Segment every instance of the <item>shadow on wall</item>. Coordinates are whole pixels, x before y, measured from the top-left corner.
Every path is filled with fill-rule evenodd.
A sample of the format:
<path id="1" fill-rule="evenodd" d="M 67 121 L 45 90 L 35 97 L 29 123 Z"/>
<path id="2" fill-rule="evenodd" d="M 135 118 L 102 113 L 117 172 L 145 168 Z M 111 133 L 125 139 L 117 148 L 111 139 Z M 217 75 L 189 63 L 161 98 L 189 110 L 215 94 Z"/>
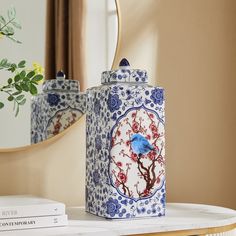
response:
<path id="1" fill-rule="evenodd" d="M 134 0 L 127 1 L 121 0 L 122 18 L 122 35 L 121 48 L 118 58 L 125 56 L 129 58 L 135 67 L 147 68 L 152 82 L 166 88 L 166 133 L 167 149 L 166 153 L 167 165 L 167 200 L 177 202 L 193 202 L 220 205 L 236 209 L 235 169 L 236 161 L 234 148 L 236 127 L 234 123 L 236 119 L 236 111 L 235 106 L 236 96 L 234 92 L 236 88 L 236 48 L 235 44 L 236 34 L 236 2 L 232 0 L 194 0 L 190 1 L 184 0 L 175 1 L 169 0 L 149 0 L 135 4 Z"/>
<path id="2" fill-rule="evenodd" d="M 236 163 L 235 153 L 236 111 L 235 106 L 236 96 L 235 92 L 236 86 L 235 78 L 236 74 L 236 2 L 232 0 L 194 0 L 190 1 L 182 0 L 176 2 L 168 0 L 160 2 L 158 9 L 157 25 L 159 38 L 157 75 L 160 84 L 166 88 L 167 104 L 167 157 L 167 182 L 168 200 L 178 202 L 195 202 L 220 205 L 236 209 L 235 167 Z"/>

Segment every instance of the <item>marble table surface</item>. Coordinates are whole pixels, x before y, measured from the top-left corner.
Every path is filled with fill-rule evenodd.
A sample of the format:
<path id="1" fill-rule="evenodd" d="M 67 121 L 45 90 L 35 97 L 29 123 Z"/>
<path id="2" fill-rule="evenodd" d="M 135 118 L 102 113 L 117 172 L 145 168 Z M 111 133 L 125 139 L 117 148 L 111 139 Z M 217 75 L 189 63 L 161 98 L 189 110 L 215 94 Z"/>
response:
<path id="1" fill-rule="evenodd" d="M 15 235 L 18 236 L 30 236 L 28 235 L 41 236 L 57 235 L 64 236 L 89 235 L 104 236 L 108 235 L 111 236 L 123 235 L 142 234 L 162 232 L 168 232 L 182 230 L 190 230 L 226 226 L 235 224 L 236 228 L 236 211 L 226 208 L 214 206 L 197 204 L 169 203 L 167 205 L 166 216 L 162 217 L 154 217 L 142 219 L 125 220 L 107 220 L 90 214 L 85 212 L 83 207 L 79 207 L 67 208 L 67 212 L 69 219 L 69 225 L 66 227 L 49 228 L 2 232 L 1 231 L 0 235 L 9 236 Z"/>

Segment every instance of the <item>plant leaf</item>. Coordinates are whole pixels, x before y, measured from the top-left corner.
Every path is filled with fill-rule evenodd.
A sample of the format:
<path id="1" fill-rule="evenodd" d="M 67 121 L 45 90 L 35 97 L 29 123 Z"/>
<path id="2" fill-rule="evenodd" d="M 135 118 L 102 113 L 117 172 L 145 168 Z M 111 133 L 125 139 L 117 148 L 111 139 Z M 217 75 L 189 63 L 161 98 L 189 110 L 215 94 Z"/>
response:
<path id="1" fill-rule="evenodd" d="M 22 28 L 20 24 L 18 22 L 14 21 L 11 22 L 11 23 L 15 28 L 20 29 Z"/>
<path id="2" fill-rule="evenodd" d="M 10 20 L 14 19 L 16 15 L 16 11 L 14 7 L 12 7 L 8 10 L 7 14 L 8 12 L 8 16 L 9 20 Z"/>
<path id="3" fill-rule="evenodd" d="M 25 83 L 21 83 L 21 88 L 26 92 L 30 91 L 29 90 L 29 86 Z"/>
<path id="4" fill-rule="evenodd" d="M 14 42 L 18 43 L 22 43 L 22 42 L 18 40 L 11 36 L 7 35 L 6 36 Z"/>
<path id="5" fill-rule="evenodd" d="M 26 98 L 25 98 L 19 102 L 20 105 L 24 105 L 26 101 Z"/>
<path id="6" fill-rule="evenodd" d="M 15 83 L 16 82 L 18 82 L 22 79 L 21 78 L 20 74 L 17 74 L 14 78 Z"/>
<path id="7" fill-rule="evenodd" d="M 20 77 L 23 79 L 26 75 L 26 71 L 24 70 L 23 69 L 20 73 Z"/>
<path id="8" fill-rule="evenodd" d="M 16 99 L 18 101 L 23 99 L 24 97 L 23 93 L 22 95 L 17 96 Z"/>
<path id="9" fill-rule="evenodd" d="M 11 84 L 13 80 L 11 79 L 13 78 L 9 78 L 8 80 L 8 84 Z"/>
<path id="10" fill-rule="evenodd" d="M 37 93 L 37 88 L 34 84 L 30 84 L 30 88 L 28 89 L 30 89 L 30 93 L 33 95 L 36 95 Z"/>
<path id="11" fill-rule="evenodd" d="M 15 71 L 17 67 L 15 63 L 12 63 L 10 66 L 10 68 L 8 70 L 12 72 L 14 72 Z"/>
<path id="12" fill-rule="evenodd" d="M 14 30 L 11 26 L 7 26 L 6 29 L 7 31 L 5 32 L 8 32 L 8 35 L 14 35 Z"/>
<path id="13" fill-rule="evenodd" d="M 20 85 L 16 84 L 15 85 L 16 90 L 21 91 L 22 91 L 22 89 Z"/>
<path id="14" fill-rule="evenodd" d="M 13 101 L 14 98 L 11 94 L 8 98 L 8 101 Z"/>
<path id="15" fill-rule="evenodd" d="M 23 60 L 19 62 L 18 65 L 19 68 L 24 68 L 26 63 L 26 62 L 27 61 Z"/>
<path id="16" fill-rule="evenodd" d="M 14 96 L 18 95 L 23 91 L 17 91 L 12 94 Z"/>
<path id="17" fill-rule="evenodd" d="M 5 25 L 6 23 L 6 21 L 4 17 L 0 15 L 0 22 Z"/>
<path id="18" fill-rule="evenodd" d="M 34 71 L 30 71 L 27 75 L 28 78 L 30 78 L 34 76 L 35 74 L 35 72 Z"/>
<path id="19" fill-rule="evenodd" d="M 31 81 L 35 81 L 38 82 L 42 80 L 43 79 L 43 75 L 39 74 L 37 74 L 37 75 L 33 77 Z"/>
<path id="20" fill-rule="evenodd" d="M 24 77 L 23 80 L 25 83 L 29 83 L 30 81 L 30 79 L 26 77 Z"/>
<path id="21" fill-rule="evenodd" d="M 32 81 L 31 79 L 30 83 L 37 85 L 38 85 L 38 82 L 36 81 Z"/>
<path id="22" fill-rule="evenodd" d="M 1 66 L 5 66 L 7 63 L 7 59 L 5 58 L 1 60 L 0 64 Z"/>
<path id="23" fill-rule="evenodd" d="M 4 106 L 4 105 L 1 101 L 0 103 L 0 108 L 1 110 Z"/>
<path id="24" fill-rule="evenodd" d="M 16 118 L 19 112 L 19 105 L 17 104 L 15 116 Z"/>

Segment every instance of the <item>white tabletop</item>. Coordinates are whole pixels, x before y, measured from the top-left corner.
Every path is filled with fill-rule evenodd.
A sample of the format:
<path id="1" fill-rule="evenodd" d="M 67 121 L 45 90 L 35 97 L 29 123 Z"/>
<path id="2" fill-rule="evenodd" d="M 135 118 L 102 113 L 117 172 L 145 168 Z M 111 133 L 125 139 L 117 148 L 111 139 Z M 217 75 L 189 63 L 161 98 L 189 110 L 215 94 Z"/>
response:
<path id="1" fill-rule="evenodd" d="M 167 205 L 166 216 L 162 217 L 154 217 L 142 219 L 128 220 L 108 220 L 98 217 L 97 217 L 85 212 L 83 207 L 68 208 L 67 212 L 69 219 L 69 226 L 64 227 L 37 229 L 14 231 L 9 231 L 1 232 L 0 235 L 9 236 L 15 235 L 18 236 L 28 236 L 32 235 L 37 236 L 52 236 L 56 235 L 63 236 L 89 235 L 104 236 L 108 235 L 110 236 L 140 234 L 167 232 L 182 230 L 191 230 L 209 228 L 226 226 L 236 224 L 236 211 L 229 209 L 220 207 L 196 204 L 191 204 L 171 203 Z"/>

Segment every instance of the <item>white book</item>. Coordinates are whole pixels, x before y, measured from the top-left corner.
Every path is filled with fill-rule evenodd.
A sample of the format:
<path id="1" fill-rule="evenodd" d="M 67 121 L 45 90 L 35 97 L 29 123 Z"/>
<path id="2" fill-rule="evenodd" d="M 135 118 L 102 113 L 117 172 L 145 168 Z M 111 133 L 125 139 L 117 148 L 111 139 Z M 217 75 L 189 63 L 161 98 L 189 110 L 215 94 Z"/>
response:
<path id="1" fill-rule="evenodd" d="M 0 196 L 0 219 L 14 218 L 25 217 L 43 216 L 64 215 L 65 213 L 65 204 L 51 200 L 27 195 L 13 195 L 11 196 Z"/>
<path id="2" fill-rule="evenodd" d="M 4 219 L 0 219 L 0 231 L 12 230 L 29 229 L 36 228 L 51 227 L 55 227 L 64 226 L 68 225 L 68 222 L 67 215 L 62 215 L 58 216 L 50 216 L 32 217 L 22 218 Z"/>

